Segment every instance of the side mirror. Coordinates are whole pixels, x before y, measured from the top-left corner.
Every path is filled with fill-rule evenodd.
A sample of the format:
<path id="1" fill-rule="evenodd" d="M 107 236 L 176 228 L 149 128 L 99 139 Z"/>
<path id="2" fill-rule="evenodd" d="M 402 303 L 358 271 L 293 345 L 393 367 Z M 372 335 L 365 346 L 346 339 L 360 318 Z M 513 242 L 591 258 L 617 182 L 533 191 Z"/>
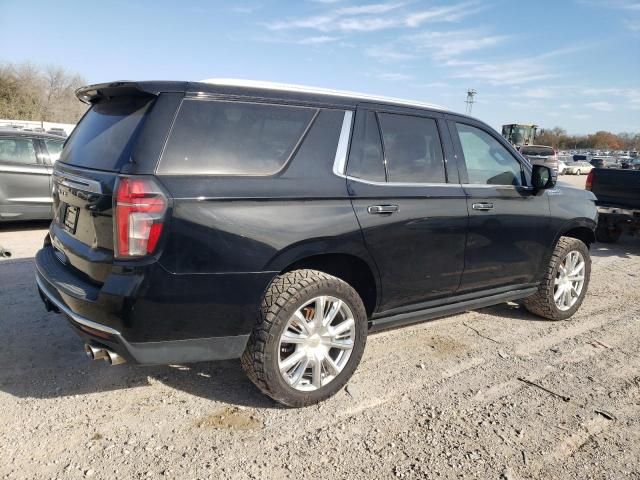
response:
<path id="1" fill-rule="evenodd" d="M 556 186 L 557 175 L 555 171 L 548 167 L 541 165 L 532 165 L 532 185 L 535 191 L 552 188 Z"/>

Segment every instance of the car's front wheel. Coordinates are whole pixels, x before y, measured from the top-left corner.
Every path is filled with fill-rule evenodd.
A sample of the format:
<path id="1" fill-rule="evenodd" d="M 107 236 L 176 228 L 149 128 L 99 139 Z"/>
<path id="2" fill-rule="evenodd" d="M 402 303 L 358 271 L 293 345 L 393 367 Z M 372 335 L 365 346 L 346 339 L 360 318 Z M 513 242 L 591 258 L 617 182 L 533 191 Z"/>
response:
<path id="1" fill-rule="evenodd" d="M 591 262 L 588 248 L 582 241 L 569 237 L 561 237 L 556 246 L 552 255 L 551 260 L 536 294 L 525 299 L 524 305 L 530 312 L 551 320 L 563 320 L 572 316 L 578 309 L 582 303 L 586 294 L 590 278 Z"/>
<path id="2" fill-rule="evenodd" d="M 367 332 L 367 316 L 365 308 L 357 292 L 346 282 L 322 272 L 307 269 L 288 272 L 278 276 L 271 283 L 264 297 L 259 317 L 242 358 L 242 364 L 249 377 L 261 391 L 277 401 L 289 406 L 300 407 L 317 403 L 331 396 L 343 387 L 352 375 L 360 361 L 365 347 Z"/>

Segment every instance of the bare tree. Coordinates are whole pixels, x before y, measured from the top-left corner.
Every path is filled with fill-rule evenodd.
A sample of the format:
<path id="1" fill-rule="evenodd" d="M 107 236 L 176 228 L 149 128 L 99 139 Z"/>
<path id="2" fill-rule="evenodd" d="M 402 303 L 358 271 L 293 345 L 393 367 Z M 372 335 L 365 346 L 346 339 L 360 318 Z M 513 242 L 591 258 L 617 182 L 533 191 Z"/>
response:
<path id="1" fill-rule="evenodd" d="M 76 89 L 86 83 L 80 75 L 67 72 L 63 67 L 52 65 L 42 68 L 29 63 L 16 64 L 0 64 L 0 118 L 7 118 L 19 120 L 34 120 L 69 123 L 75 123 L 86 109 L 86 105 L 76 99 L 74 93 Z"/>

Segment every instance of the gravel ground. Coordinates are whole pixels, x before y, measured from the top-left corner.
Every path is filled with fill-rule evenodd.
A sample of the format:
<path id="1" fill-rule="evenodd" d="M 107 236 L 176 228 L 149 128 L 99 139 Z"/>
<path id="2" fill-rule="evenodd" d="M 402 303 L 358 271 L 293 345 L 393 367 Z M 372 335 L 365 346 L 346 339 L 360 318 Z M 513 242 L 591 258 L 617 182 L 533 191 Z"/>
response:
<path id="1" fill-rule="evenodd" d="M 341 478 L 619 479 L 640 478 L 640 240 L 626 237 L 613 246 L 594 245 L 592 283 L 582 309 L 568 322 L 545 322 L 514 304 L 505 304 L 370 336 L 362 363 L 346 389 L 321 405 L 298 410 L 281 408 L 260 394 L 245 377 L 237 361 L 165 367 L 110 366 L 86 360 L 81 343 L 60 315 L 45 313 L 35 291 L 33 256 L 45 233 L 43 224 L 29 224 L 18 229 L 0 229 L 0 244 L 13 250 L 14 258 L 0 261 L 0 332 L 0 478 L 22 479 L 59 478 Z M 520 381 L 519 377 L 540 384 L 568 400 Z"/>

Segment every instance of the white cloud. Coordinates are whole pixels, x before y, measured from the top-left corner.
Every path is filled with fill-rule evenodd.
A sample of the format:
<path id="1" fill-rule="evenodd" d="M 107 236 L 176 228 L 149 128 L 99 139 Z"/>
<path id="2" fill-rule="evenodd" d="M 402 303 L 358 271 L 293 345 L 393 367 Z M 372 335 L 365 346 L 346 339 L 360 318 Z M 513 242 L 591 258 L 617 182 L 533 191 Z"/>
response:
<path id="1" fill-rule="evenodd" d="M 517 61 L 495 62 L 486 62 L 467 67 L 454 73 L 452 77 L 470 79 L 487 82 L 493 85 L 519 85 L 556 77 L 558 75 L 552 74 L 540 74 L 540 64 L 531 61 L 515 60 Z"/>
<path id="2" fill-rule="evenodd" d="M 532 98 L 543 99 L 553 98 L 556 94 L 552 89 L 548 88 L 533 88 L 526 90 L 519 94 L 525 97 Z"/>
<path id="3" fill-rule="evenodd" d="M 505 41 L 510 37 L 503 35 L 487 35 L 478 30 L 456 30 L 458 31 L 436 32 L 426 32 L 406 37 L 413 47 L 423 52 L 436 59 L 444 60 L 459 56 L 463 54 L 495 46 Z"/>
<path id="4" fill-rule="evenodd" d="M 591 115 L 585 114 L 575 114 L 571 116 L 573 117 L 571 118 L 582 120 L 591 118 Z"/>
<path id="5" fill-rule="evenodd" d="M 376 75 L 378 76 L 376 77 L 383 80 L 396 81 L 403 81 L 410 80 L 414 77 L 412 76 L 407 74 L 399 73 L 384 73 Z"/>
<path id="6" fill-rule="evenodd" d="M 640 33 L 640 20 L 634 21 L 630 20 L 626 20 L 624 23 L 627 29 L 635 33 Z"/>
<path id="7" fill-rule="evenodd" d="M 302 45 L 317 45 L 330 43 L 335 42 L 341 39 L 341 37 L 329 36 L 315 36 L 303 38 L 295 42 Z"/>
<path id="8" fill-rule="evenodd" d="M 604 101 L 599 101 L 597 102 L 591 102 L 586 104 L 586 106 L 596 110 L 605 112 L 612 111 L 613 111 L 614 107 L 611 103 Z"/>
<path id="9" fill-rule="evenodd" d="M 362 5 L 358 6 L 344 7 L 339 9 L 334 12 L 338 15 L 353 15 L 376 14 L 386 13 L 393 10 L 397 9 L 404 5 L 403 3 L 381 3 L 377 4 Z"/>
<path id="10" fill-rule="evenodd" d="M 486 8 L 475 1 L 448 6 L 436 7 L 409 14 L 405 19 L 405 24 L 410 27 L 419 27 L 424 23 L 438 21 L 452 22 L 460 20 L 463 18 L 476 13 Z"/>
<path id="11" fill-rule="evenodd" d="M 380 47 L 374 47 L 370 48 L 365 51 L 366 55 L 376 59 L 384 62 L 391 61 L 403 61 L 412 59 L 416 58 L 416 54 L 409 53 L 404 51 L 400 51 L 388 46 L 384 46 Z"/>
<path id="12" fill-rule="evenodd" d="M 238 14 L 251 14 L 258 10 L 262 8 L 262 5 L 238 5 L 231 8 L 231 11 Z"/>
<path id="13" fill-rule="evenodd" d="M 630 108 L 636 110 L 640 105 L 640 88 L 605 87 L 603 88 L 585 88 L 581 90 L 581 93 L 586 96 L 591 96 L 599 98 L 597 99 L 602 99 L 602 97 L 617 97 L 622 98 L 626 105 Z M 591 105 L 596 105 L 600 103 L 609 103 L 607 102 L 596 101 L 591 103 Z M 600 105 L 600 108 L 598 106 L 592 107 L 598 109 L 607 108 L 608 107 Z M 611 110 L 602 110 L 606 112 Z"/>
<path id="14" fill-rule="evenodd" d="M 474 0 L 443 7 L 435 7 L 430 9 L 417 11 L 407 11 L 406 4 L 399 2 L 388 2 L 342 7 L 329 10 L 319 15 L 308 17 L 287 19 L 266 24 L 267 28 L 274 31 L 292 29 L 311 29 L 323 32 L 337 31 L 352 32 L 368 32 L 396 28 L 408 27 L 413 28 L 418 27 L 427 22 L 453 22 L 478 12 L 486 7 L 479 4 L 479 0 Z"/>
<path id="15" fill-rule="evenodd" d="M 450 85 L 444 82 L 432 82 L 428 83 L 412 84 L 411 86 L 415 88 L 446 88 L 450 86 Z"/>

